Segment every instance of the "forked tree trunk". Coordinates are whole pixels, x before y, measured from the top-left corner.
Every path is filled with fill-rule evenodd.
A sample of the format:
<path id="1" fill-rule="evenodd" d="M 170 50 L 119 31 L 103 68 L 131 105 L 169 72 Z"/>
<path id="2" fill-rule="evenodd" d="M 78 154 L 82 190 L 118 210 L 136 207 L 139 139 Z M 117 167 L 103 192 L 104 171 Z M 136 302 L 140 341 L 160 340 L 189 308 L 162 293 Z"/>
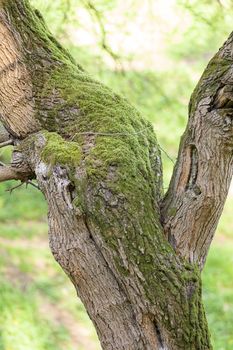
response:
<path id="1" fill-rule="evenodd" d="M 90 77 L 51 36 L 39 12 L 33 9 L 26 0 L 0 0 L 0 117 L 7 131 L 0 135 L 2 142 L 6 142 L 8 133 L 15 146 L 11 167 L 0 167 L 0 180 L 17 179 L 24 181 L 35 177 L 48 203 L 49 235 L 50 246 L 54 256 L 73 283 L 95 326 L 104 350 L 163 350 L 211 349 L 209 333 L 201 297 L 201 280 L 200 275 L 215 229 L 223 208 L 232 175 L 232 53 L 232 35 L 209 64 L 191 98 L 189 120 L 185 133 L 182 139 L 178 158 L 169 190 L 163 200 L 161 160 L 158 145 L 152 128 L 126 100 Z"/>

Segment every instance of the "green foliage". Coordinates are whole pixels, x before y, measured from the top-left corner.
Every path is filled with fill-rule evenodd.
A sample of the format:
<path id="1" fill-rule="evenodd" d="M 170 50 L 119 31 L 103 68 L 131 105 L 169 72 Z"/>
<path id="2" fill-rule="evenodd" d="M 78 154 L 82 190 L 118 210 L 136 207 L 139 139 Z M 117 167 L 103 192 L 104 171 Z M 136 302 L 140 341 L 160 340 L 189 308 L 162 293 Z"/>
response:
<path id="1" fill-rule="evenodd" d="M 0 235 L 0 282 L 1 286 L 0 293 L 0 349 L 7 350 L 16 350 L 21 349 L 34 350 L 74 350 L 74 345 L 81 350 L 84 344 L 95 344 L 96 338 L 92 325 L 81 303 L 76 297 L 74 289 L 64 274 L 54 260 L 49 250 L 45 229 L 36 233 L 38 226 L 37 222 L 32 221 L 30 225 L 34 234 L 28 235 L 26 231 L 21 230 L 18 235 L 7 237 Z M 15 230 L 19 227 L 24 227 L 27 222 L 21 221 L 15 224 Z M 78 336 L 74 338 L 74 329 L 77 334 L 82 334 L 83 329 L 87 329 L 80 341 Z M 11 221 L 11 229 L 14 225 Z M 22 198 L 25 196 L 21 193 Z"/>
<path id="2" fill-rule="evenodd" d="M 178 0 L 177 4 L 181 11 L 181 16 L 187 17 L 187 15 L 190 19 L 189 23 L 185 29 L 183 35 L 178 43 L 176 43 L 176 47 L 172 46 L 171 50 L 173 55 L 174 53 L 178 59 L 182 56 L 187 60 L 199 62 L 204 60 L 213 53 L 217 46 L 222 43 L 222 38 L 227 37 L 232 30 L 232 21 L 231 14 L 233 2 L 232 1 L 204 0 L 205 1 L 193 0 L 189 1 L 185 0 Z"/>

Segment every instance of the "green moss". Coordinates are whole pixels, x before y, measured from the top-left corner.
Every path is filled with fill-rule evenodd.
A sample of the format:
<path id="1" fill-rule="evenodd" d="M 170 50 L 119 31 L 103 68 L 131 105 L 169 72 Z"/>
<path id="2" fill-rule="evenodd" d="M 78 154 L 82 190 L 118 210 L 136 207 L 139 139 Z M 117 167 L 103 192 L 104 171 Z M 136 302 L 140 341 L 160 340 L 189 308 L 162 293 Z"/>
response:
<path id="1" fill-rule="evenodd" d="M 46 116 L 43 108 L 38 108 L 39 112 L 37 116 L 44 128 L 51 131 L 55 130 L 64 135 L 72 135 L 74 141 L 76 141 L 81 145 L 85 143 L 89 132 L 95 140 L 95 145 L 86 158 L 86 162 L 89 174 L 94 177 L 99 178 L 108 172 L 109 166 L 113 166 L 128 167 L 132 168 L 132 175 L 136 175 L 136 167 L 145 175 L 152 170 L 150 155 L 154 149 L 155 168 L 157 166 L 157 173 L 151 173 L 151 180 L 160 185 L 158 190 L 161 191 L 161 171 L 159 161 L 160 156 L 156 139 L 151 125 L 139 115 L 138 111 L 126 100 L 122 97 L 116 94 L 100 83 L 91 78 L 88 74 L 65 65 L 65 66 L 54 69 L 46 81 L 44 82 L 43 89 L 40 93 L 39 103 L 44 105 L 44 98 L 48 99 L 56 91 L 57 97 L 61 103 L 55 105 L 52 109 L 48 110 Z M 69 119 L 69 123 L 64 122 Z M 136 159 L 136 164 L 132 161 Z"/>
<path id="2" fill-rule="evenodd" d="M 45 132 L 44 134 L 46 138 L 46 144 L 42 151 L 41 156 L 42 160 L 53 165 L 58 164 L 62 165 L 66 165 L 72 167 L 76 166 L 80 162 L 82 155 L 80 148 L 77 143 L 73 142 L 66 141 L 59 135 L 55 133 L 51 133 Z"/>

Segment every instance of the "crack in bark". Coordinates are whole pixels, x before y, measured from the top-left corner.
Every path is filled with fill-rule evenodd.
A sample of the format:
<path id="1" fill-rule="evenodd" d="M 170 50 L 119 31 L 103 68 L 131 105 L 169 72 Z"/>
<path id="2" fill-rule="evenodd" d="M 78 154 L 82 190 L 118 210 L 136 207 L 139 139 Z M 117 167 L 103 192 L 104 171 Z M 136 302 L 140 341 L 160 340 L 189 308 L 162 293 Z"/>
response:
<path id="1" fill-rule="evenodd" d="M 190 168 L 188 178 L 188 179 L 185 190 L 190 190 L 194 189 L 194 186 L 196 183 L 197 178 L 198 174 L 198 153 L 197 149 L 195 145 L 190 145 L 190 159 L 191 157 Z"/>
<path id="2" fill-rule="evenodd" d="M 164 348 L 164 343 L 162 337 L 162 335 L 158 324 L 154 319 L 153 324 L 155 329 L 156 337 L 157 335 L 158 347 L 159 347 L 158 350 L 166 350 L 165 346 Z"/>

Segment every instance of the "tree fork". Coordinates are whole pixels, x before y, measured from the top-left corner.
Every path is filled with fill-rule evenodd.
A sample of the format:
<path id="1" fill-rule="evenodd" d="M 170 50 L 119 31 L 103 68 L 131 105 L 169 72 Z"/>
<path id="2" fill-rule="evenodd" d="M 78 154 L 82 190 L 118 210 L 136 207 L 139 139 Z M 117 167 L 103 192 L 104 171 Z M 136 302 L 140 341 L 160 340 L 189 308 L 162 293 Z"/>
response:
<path id="1" fill-rule="evenodd" d="M 104 350 L 118 350 L 163 349 L 174 350 L 211 349 L 210 339 L 201 297 L 201 285 L 200 270 L 204 263 L 209 245 L 222 210 L 232 173 L 232 138 L 231 107 L 229 102 L 232 65 L 232 36 L 224 45 L 208 66 L 191 98 L 189 123 L 181 144 L 179 156 L 168 193 L 162 200 L 162 176 L 160 152 L 152 126 L 124 99 L 89 76 L 56 41 L 48 30 L 39 12 L 31 7 L 27 0 L 0 0 L 0 40 L 0 66 L 2 83 L 0 87 L 0 111 L 1 121 L 16 144 L 14 167 L 22 168 L 31 177 L 35 177 L 48 203 L 49 238 L 50 246 L 54 256 L 73 283 L 95 326 Z"/>

